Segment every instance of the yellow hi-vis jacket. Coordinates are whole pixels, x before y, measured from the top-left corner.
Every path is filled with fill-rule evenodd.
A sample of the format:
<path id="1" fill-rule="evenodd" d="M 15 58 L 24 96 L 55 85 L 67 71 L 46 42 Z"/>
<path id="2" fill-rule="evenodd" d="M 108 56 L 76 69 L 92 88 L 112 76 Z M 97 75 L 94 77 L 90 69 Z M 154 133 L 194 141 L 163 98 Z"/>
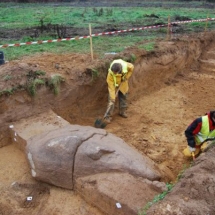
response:
<path id="1" fill-rule="evenodd" d="M 196 145 L 201 145 L 202 142 L 208 138 L 213 137 L 215 137 L 215 130 L 211 131 L 210 132 L 209 125 L 209 119 L 207 114 L 206 116 L 202 116 L 202 124 L 200 132 L 198 134 L 197 133 L 195 137 Z"/>
<path id="2" fill-rule="evenodd" d="M 120 85 L 120 89 L 119 90 L 124 94 L 126 94 L 127 93 L 129 88 L 128 84 L 128 80 L 132 74 L 134 69 L 134 68 L 133 64 L 127 62 L 122 60 L 123 59 L 117 59 L 112 62 L 108 71 L 107 79 L 106 79 L 108 86 L 109 95 L 111 100 L 115 101 L 115 92 L 116 88 Z M 120 74 L 114 74 L 111 70 L 111 68 L 114 63 L 120 63 L 122 66 L 122 73 Z"/>

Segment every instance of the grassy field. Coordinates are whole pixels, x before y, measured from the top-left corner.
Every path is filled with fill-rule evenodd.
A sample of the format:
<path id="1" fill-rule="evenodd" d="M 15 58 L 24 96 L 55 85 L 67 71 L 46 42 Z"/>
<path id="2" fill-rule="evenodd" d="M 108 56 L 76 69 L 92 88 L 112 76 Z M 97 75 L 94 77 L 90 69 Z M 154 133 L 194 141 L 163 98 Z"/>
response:
<path id="1" fill-rule="evenodd" d="M 89 35 L 89 23 L 92 27 L 92 33 L 97 33 L 129 29 L 131 28 L 163 24 L 166 25 L 169 19 L 172 22 L 178 21 L 202 19 L 211 18 L 215 18 L 215 12 L 213 9 L 197 8 L 196 5 L 203 3 L 193 2 L 193 8 L 182 8 L 179 2 L 177 8 L 174 1 L 174 7 L 109 7 L 72 7 L 64 4 L 56 6 L 49 4 L 18 4 L 0 3 L 0 14 L 1 18 L 0 27 L 0 45 L 42 40 L 52 39 L 67 37 L 73 38 L 73 37 Z M 120 52 L 129 46 L 136 45 L 147 50 L 153 49 L 153 42 L 157 37 L 166 38 L 167 32 L 167 27 L 162 28 L 137 31 L 115 34 L 111 36 L 105 36 L 93 37 L 93 46 L 94 52 L 101 56 L 108 52 Z M 72 52 L 86 53 L 90 51 L 89 43 L 89 39 L 78 40 L 55 43 L 36 45 L 32 45 L 17 47 L 9 47 L 2 50 L 5 52 L 5 59 L 10 60 L 15 59 L 23 56 L 40 52 L 55 52 L 59 53 Z M 182 24 L 172 27 L 173 33 L 187 33 L 204 31 L 206 27 L 208 31 L 215 29 L 215 21 L 209 21 L 208 23 L 204 22 L 195 22 L 186 24 Z M 64 29 L 64 34 L 62 33 Z"/>
<path id="2" fill-rule="evenodd" d="M 169 15 L 174 22 L 176 17 L 186 17 L 190 19 L 205 19 L 209 15 L 214 17 L 215 11 L 207 9 L 183 8 L 167 8 L 169 9 L 161 8 L 142 8 L 138 7 L 126 8 L 91 8 L 63 7 L 54 7 L 48 6 L 44 7 L 41 5 L 33 5 L 35 4 L 21 7 L 0 7 L 0 11 L 1 19 L 0 27 L 13 29 L 18 28 L 34 27 L 40 25 L 42 19 L 45 24 L 62 24 L 71 26 L 84 28 L 88 27 L 88 23 L 92 23 L 95 28 L 102 25 L 112 24 L 129 23 L 134 25 L 136 23 L 146 25 L 150 25 L 162 22 L 165 23 L 168 21 L 168 17 Z"/>

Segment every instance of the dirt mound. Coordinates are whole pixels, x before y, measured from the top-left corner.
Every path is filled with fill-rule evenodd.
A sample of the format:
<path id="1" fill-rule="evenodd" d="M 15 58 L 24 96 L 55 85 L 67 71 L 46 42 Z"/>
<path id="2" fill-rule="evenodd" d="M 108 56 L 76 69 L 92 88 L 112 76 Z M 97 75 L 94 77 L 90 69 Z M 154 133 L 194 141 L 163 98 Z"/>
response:
<path id="1" fill-rule="evenodd" d="M 197 215 L 208 214 L 215 214 L 215 201 L 212 197 L 214 194 L 214 186 L 215 176 L 213 170 L 215 159 L 214 160 L 215 150 L 215 146 L 206 153 L 201 154 L 199 158 L 194 163 L 191 168 L 188 169 L 180 180 L 179 182 L 165 199 L 152 207 L 147 213 L 149 215 L 176 214 L 180 215 L 181 214 L 193 214 Z"/>
<path id="2" fill-rule="evenodd" d="M 190 161 L 185 159 L 182 154 L 183 148 L 187 145 L 184 135 L 184 131 L 188 124 L 195 118 L 214 108 L 215 102 L 212 98 L 214 94 L 214 78 L 213 63 L 215 58 L 213 52 L 215 45 L 213 32 L 203 35 L 195 35 L 178 39 L 174 38 L 170 41 L 157 41 L 156 50 L 149 54 L 134 47 L 117 56 L 107 56 L 103 58 L 97 58 L 92 62 L 90 55 L 66 54 L 61 56 L 45 53 L 41 56 L 28 57 L 8 63 L 0 67 L 0 89 L 3 94 L 0 99 L 0 119 L 1 143 L 0 154 L 4 154 L 13 158 L 11 160 L 4 156 L 0 158 L 1 179 L 0 188 L 10 190 L 0 197 L 5 201 L 1 204 L 0 211 L 7 211 L 3 208 L 11 208 L 10 199 L 16 198 L 11 190 L 10 186 L 15 180 L 19 183 L 36 183 L 31 178 L 28 167 L 21 153 L 16 149 L 15 145 L 7 145 L 11 142 L 8 127 L 14 122 L 23 118 L 41 113 L 50 108 L 60 116 L 72 124 L 93 125 L 96 118 L 103 116 L 106 108 L 107 98 L 107 88 L 105 79 L 110 61 L 114 58 L 120 57 L 130 59 L 132 54 L 136 56 L 135 69 L 130 85 L 128 119 L 119 118 L 116 107 L 112 123 L 106 127 L 107 131 L 111 132 L 122 138 L 130 145 L 156 162 L 163 173 L 162 182 L 174 182 L 179 172 L 190 165 Z M 94 214 L 98 215 L 102 213 L 88 205 L 73 192 L 49 186 L 50 194 L 45 194 L 45 206 L 32 209 L 31 214 L 71 214 L 71 207 L 75 214 Z M 60 88 L 60 93 L 56 96 L 51 88 L 47 85 L 38 86 L 35 97 L 32 97 L 26 89 L 30 70 L 34 74 L 39 71 L 45 71 L 45 75 L 41 75 L 36 78 L 44 79 L 46 84 L 54 75 L 59 74 L 65 79 Z M 19 214 L 26 214 L 31 212 L 23 210 Z M 20 168 L 24 170 L 17 174 Z"/>

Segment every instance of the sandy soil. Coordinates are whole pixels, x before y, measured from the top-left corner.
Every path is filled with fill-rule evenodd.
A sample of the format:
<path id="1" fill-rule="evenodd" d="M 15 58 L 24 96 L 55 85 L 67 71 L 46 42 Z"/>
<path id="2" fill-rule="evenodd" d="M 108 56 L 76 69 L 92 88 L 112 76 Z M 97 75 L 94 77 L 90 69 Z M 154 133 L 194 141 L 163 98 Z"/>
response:
<path id="1" fill-rule="evenodd" d="M 138 56 L 135 64 L 135 74 L 130 84 L 128 119 L 119 118 L 116 107 L 112 123 L 104 129 L 113 133 L 122 138 L 129 144 L 156 162 L 163 173 L 162 180 L 166 182 L 175 182 L 177 174 L 192 162 L 184 158 L 182 151 L 187 144 L 183 132 L 193 119 L 215 108 L 214 95 L 215 91 L 214 84 L 215 74 L 215 41 L 209 37 L 205 36 L 205 41 L 201 38 L 196 40 L 191 38 L 177 39 L 172 42 L 158 42 L 157 51 L 150 53 L 141 52 L 133 47 L 121 55 L 133 52 Z M 26 82 L 26 74 L 30 71 L 45 70 L 47 78 L 56 73 L 60 74 L 67 80 L 61 87 L 61 93 L 55 97 L 52 92 L 44 88 L 38 89 L 38 95 L 33 98 L 27 94 L 25 90 L 19 91 L 10 96 L 1 96 L 1 130 L 6 131 L 5 127 L 18 120 L 44 111 L 47 107 L 51 107 L 56 113 L 71 123 L 85 125 L 93 125 L 95 119 L 104 114 L 107 100 L 107 91 L 105 81 L 106 71 L 103 66 L 106 62 L 110 62 L 111 58 L 97 59 L 92 63 L 89 56 L 71 54 L 73 55 L 56 56 L 52 54 L 41 56 L 28 57 L 3 65 L 0 69 L 1 81 L 0 86 L 1 90 Z M 105 213 L 85 202 L 75 191 L 67 190 L 40 183 L 32 179 L 25 156 L 17 147 L 1 134 L 0 163 L 0 214 L 6 215 L 13 214 L 30 214 L 77 215 L 91 214 L 100 215 Z M 93 83 L 90 69 L 96 67 L 104 70 L 100 78 Z M 26 197 L 34 195 L 34 201 L 29 205 L 26 201 Z M 17 76 L 7 81 L 2 81 L 6 75 Z M 200 43 L 205 43 L 203 50 L 196 46 Z M 183 52 L 188 57 L 181 58 Z M 100 203 L 93 203 L 99 207 Z M 11 105 L 16 108 L 11 109 Z"/>

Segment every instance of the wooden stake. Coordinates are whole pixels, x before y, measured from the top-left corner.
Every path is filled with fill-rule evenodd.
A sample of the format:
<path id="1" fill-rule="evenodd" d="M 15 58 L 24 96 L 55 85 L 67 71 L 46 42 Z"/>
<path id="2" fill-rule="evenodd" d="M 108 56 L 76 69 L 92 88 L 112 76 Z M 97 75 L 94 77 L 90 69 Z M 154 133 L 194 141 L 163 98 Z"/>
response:
<path id="1" fill-rule="evenodd" d="M 167 39 L 168 41 L 171 37 L 170 26 L 171 25 L 170 22 L 170 16 L 168 16 L 168 20 L 167 33 Z"/>
<path id="2" fill-rule="evenodd" d="M 93 59 L 93 48 L 92 41 L 92 37 L 91 24 L 89 24 L 89 28 L 90 40 L 90 44 L 91 56 L 92 61 Z"/>
<path id="3" fill-rule="evenodd" d="M 207 31 L 208 21 L 208 14 L 207 16 L 207 20 L 205 26 L 205 33 Z"/>

